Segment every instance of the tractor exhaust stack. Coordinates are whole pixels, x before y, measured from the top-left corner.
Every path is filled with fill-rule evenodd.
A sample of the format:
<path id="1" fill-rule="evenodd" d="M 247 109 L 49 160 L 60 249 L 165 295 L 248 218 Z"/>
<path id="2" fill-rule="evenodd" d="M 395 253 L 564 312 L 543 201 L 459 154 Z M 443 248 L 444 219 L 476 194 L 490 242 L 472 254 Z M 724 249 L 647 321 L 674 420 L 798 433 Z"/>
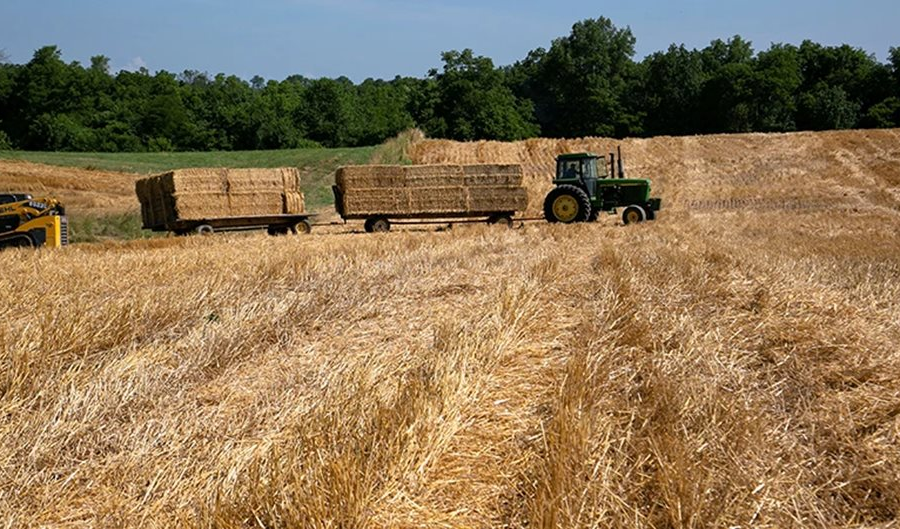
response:
<path id="1" fill-rule="evenodd" d="M 617 146 L 618 160 L 618 172 L 619 178 L 625 178 L 625 173 L 622 155 L 621 152 L 621 146 Z"/>

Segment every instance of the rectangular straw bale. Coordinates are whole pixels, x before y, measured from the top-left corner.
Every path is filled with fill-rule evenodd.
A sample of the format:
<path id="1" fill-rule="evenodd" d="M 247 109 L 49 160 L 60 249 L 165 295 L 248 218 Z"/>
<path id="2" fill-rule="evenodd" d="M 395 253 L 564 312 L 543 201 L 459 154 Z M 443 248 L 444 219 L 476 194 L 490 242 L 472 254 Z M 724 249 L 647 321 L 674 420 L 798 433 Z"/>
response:
<path id="1" fill-rule="evenodd" d="M 225 193 L 215 192 L 193 192 L 189 193 L 176 193 L 168 196 L 173 200 L 174 206 L 166 221 L 172 222 L 179 220 L 198 220 L 230 216 L 229 195 Z"/>
<path id="2" fill-rule="evenodd" d="M 150 210 L 154 226 L 163 226 L 167 223 L 175 220 L 176 216 L 174 203 L 174 199 L 171 193 L 166 193 L 163 189 L 161 176 L 158 176 L 151 179 L 148 183 L 149 196 L 151 205 Z"/>
<path id="3" fill-rule="evenodd" d="M 458 213 L 467 211 L 468 195 L 467 189 L 461 186 L 451 187 L 417 188 L 409 189 L 409 206 L 408 213 L 414 214 L 427 213 Z"/>
<path id="4" fill-rule="evenodd" d="M 198 192 L 202 193 L 219 192 L 227 192 L 228 187 L 227 176 L 227 169 L 184 169 L 167 172 L 159 176 L 159 182 L 163 192 L 170 193 Z"/>
<path id="5" fill-rule="evenodd" d="M 295 167 L 284 167 L 276 169 L 281 175 L 283 183 L 283 189 L 288 192 L 300 192 L 301 178 L 299 169 Z"/>
<path id="6" fill-rule="evenodd" d="M 150 226 L 152 223 L 149 218 L 150 205 L 147 193 L 147 183 L 146 179 L 140 179 L 135 182 L 135 191 L 141 206 L 141 214 L 142 226 Z"/>
<path id="7" fill-rule="evenodd" d="M 226 216 L 236 217 L 241 216 L 267 215 L 280 214 L 284 212 L 284 192 L 280 191 L 258 192 L 232 192 L 228 193 L 228 210 Z"/>
<path id="8" fill-rule="evenodd" d="M 528 198 L 526 190 L 519 186 L 476 186 L 467 188 L 468 195 L 467 210 L 473 212 L 518 212 L 527 210 Z"/>
<path id="9" fill-rule="evenodd" d="M 344 215 L 352 215 L 403 214 L 409 211 L 409 192 L 401 188 L 374 188 L 372 189 L 353 189 L 345 190 L 343 197 Z"/>
<path id="10" fill-rule="evenodd" d="M 305 210 L 305 198 L 303 193 L 292 191 L 285 191 L 283 196 L 284 204 L 284 213 L 293 214 L 303 213 Z"/>
<path id="11" fill-rule="evenodd" d="M 406 188 L 421 188 L 444 187 L 460 186 L 464 185 L 464 174 L 461 166 L 457 165 L 421 165 L 417 166 L 408 166 L 404 167 L 404 183 Z"/>
<path id="12" fill-rule="evenodd" d="M 270 169 L 248 168 L 230 169 L 226 170 L 228 192 L 234 192 L 238 193 L 282 191 L 286 189 L 286 181 L 285 174 L 280 168 Z M 295 185 L 290 188 L 295 191 L 299 186 Z"/>
<path id="13" fill-rule="evenodd" d="M 468 175 L 473 174 L 501 174 L 512 175 L 514 176 L 522 173 L 522 166 L 519 164 L 470 164 L 462 166 L 464 174 Z"/>
<path id="14" fill-rule="evenodd" d="M 338 168 L 335 175 L 335 185 L 344 190 L 385 188 L 402 187 L 404 179 L 404 170 L 403 166 L 379 165 L 369 166 L 346 166 Z"/>
<path id="15" fill-rule="evenodd" d="M 518 186 L 522 185 L 523 179 L 523 173 L 522 166 L 517 164 L 508 164 L 504 165 L 496 164 L 481 164 L 477 165 L 469 165 L 463 166 L 463 172 L 465 176 L 464 184 L 468 186 L 502 186 L 511 185 Z"/>
<path id="16" fill-rule="evenodd" d="M 142 226 L 150 228 L 163 225 L 165 221 L 164 211 L 161 204 L 157 205 L 157 195 L 156 191 L 159 185 L 157 177 L 151 177 L 139 180 L 136 184 L 136 190 L 141 202 Z"/>

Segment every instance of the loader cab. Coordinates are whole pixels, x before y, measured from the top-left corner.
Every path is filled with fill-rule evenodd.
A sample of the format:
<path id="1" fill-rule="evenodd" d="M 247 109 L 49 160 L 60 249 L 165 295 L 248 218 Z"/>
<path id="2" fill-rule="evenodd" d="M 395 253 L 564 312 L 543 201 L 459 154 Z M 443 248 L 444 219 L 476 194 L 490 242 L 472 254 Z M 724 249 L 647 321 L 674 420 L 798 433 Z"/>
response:
<path id="1" fill-rule="evenodd" d="M 0 205 L 19 202 L 30 200 L 33 198 L 32 195 L 24 193 L 0 193 Z"/>

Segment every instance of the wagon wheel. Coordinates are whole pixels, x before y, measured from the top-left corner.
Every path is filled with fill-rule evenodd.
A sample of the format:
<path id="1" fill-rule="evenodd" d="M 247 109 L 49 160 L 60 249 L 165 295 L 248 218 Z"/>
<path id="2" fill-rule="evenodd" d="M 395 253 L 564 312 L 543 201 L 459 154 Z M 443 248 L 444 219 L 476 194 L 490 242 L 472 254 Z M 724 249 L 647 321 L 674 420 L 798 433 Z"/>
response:
<path id="1" fill-rule="evenodd" d="M 370 227 L 371 227 L 370 232 L 389 232 L 391 228 L 391 224 L 389 220 L 383 217 L 372 219 Z"/>
<path id="2" fill-rule="evenodd" d="M 497 215 L 493 215 L 488 219 L 488 223 L 493 225 L 494 224 L 504 225 L 506 227 L 510 229 L 513 228 L 513 221 L 511 216 L 506 214 L 499 214 Z"/>
<path id="3" fill-rule="evenodd" d="M 312 227 L 308 220 L 305 219 L 298 222 L 291 227 L 291 232 L 295 234 L 305 235 L 311 233 Z"/>

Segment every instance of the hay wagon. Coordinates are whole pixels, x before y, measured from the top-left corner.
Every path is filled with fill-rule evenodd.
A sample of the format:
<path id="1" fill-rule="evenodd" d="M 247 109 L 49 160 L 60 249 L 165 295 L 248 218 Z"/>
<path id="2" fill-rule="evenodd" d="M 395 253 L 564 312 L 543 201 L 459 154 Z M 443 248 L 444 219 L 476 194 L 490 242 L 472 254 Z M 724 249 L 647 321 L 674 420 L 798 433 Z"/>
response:
<path id="1" fill-rule="evenodd" d="M 264 215 L 229 217 L 216 217 L 186 220 L 178 220 L 162 225 L 146 226 L 142 228 L 158 232 L 163 231 L 173 232 L 177 235 L 186 235 L 192 233 L 204 235 L 222 231 L 241 231 L 261 229 L 266 229 L 270 235 L 284 235 L 289 233 L 300 234 L 309 234 L 312 227 L 310 220 L 314 215 L 310 214 L 278 214 L 276 215 Z"/>
<path id="2" fill-rule="evenodd" d="M 527 194 L 523 186 L 523 173 L 520 165 L 441 165 L 395 166 L 378 165 L 341 167 L 337 171 L 333 188 L 336 210 L 343 220 L 363 220 L 366 232 L 379 232 L 390 231 L 392 224 L 429 224 L 463 222 L 501 223 L 511 226 L 513 216 L 527 208 Z"/>
<path id="3" fill-rule="evenodd" d="M 210 234 L 219 231 L 266 229 L 270 235 L 311 232 L 309 219 L 313 216 L 305 211 L 305 200 L 300 188 L 300 172 L 294 168 L 256 169 L 221 169 L 186 169 L 174 171 L 136 181 L 136 192 L 141 204 L 143 229 L 173 232 L 179 235 L 191 233 Z"/>

